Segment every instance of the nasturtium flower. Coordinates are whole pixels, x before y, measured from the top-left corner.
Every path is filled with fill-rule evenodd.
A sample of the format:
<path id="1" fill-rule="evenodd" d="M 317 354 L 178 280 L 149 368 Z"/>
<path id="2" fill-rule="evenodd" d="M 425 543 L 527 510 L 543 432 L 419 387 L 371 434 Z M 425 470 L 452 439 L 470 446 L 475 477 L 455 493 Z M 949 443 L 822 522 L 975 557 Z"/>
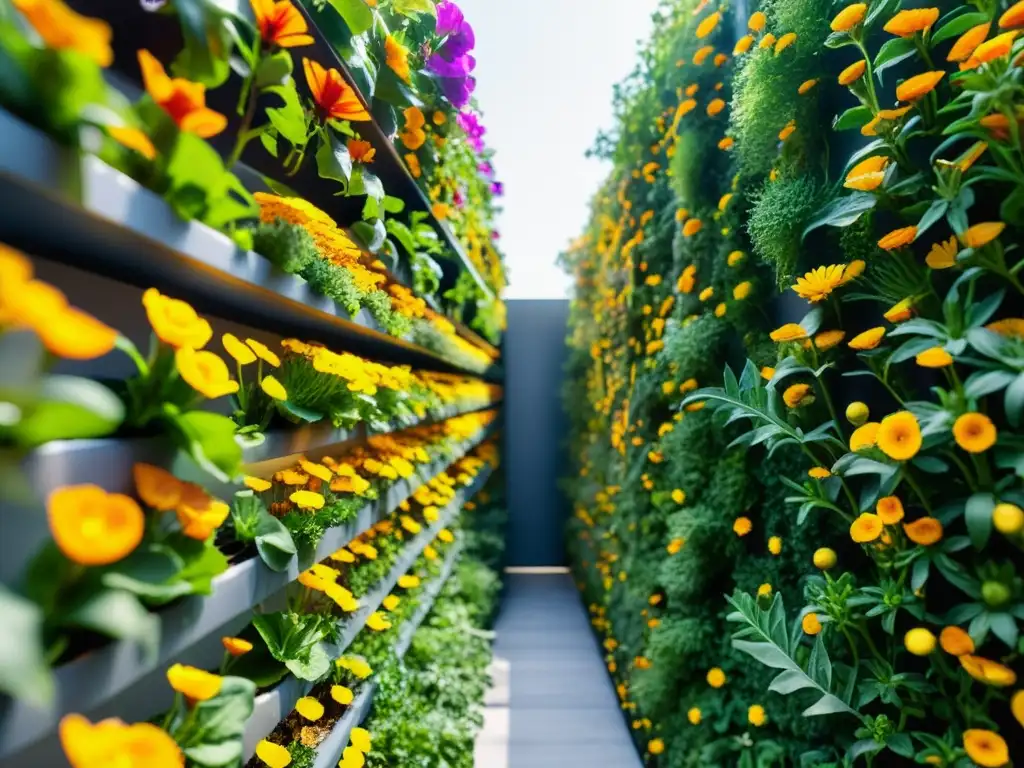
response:
<path id="1" fill-rule="evenodd" d="M 1007 742 L 998 734 L 992 731 L 983 729 L 968 729 L 963 732 L 963 744 L 968 757 L 976 764 L 985 768 L 999 768 L 1006 765 L 1010 759 Z"/>
<path id="2" fill-rule="evenodd" d="M 853 541 L 860 543 L 869 543 L 879 538 L 883 531 L 884 526 L 880 517 L 873 513 L 861 513 L 857 519 L 850 525 L 850 535 Z"/>
<path id="3" fill-rule="evenodd" d="M 784 34 L 776 41 L 774 49 L 775 56 L 779 54 L 794 43 L 797 39 L 796 33 L 790 32 L 785 34 Z"/>
<path id="4" fill-rule="evenodd" d="M 942 347 L 936 346 L 923 351 L 915 356 L 915 361 L 919 366 L 929 368 L 938 368 L 947 367 L 953 364 L 953 357 Z"/>
<path id="5" fill-rule="evenodd" d="M 783 395 L 783 399 L 788 408 L 794 409 L 810 403 L 814 400 L 810 385 L 805 383 L 799 383 L 788 386 Z"/>
<path id="6" fill-rule="evenodd" d="M 665 748 L 664 741 L 660 738 L 656 738 L 649 741 L 647 747 L 648 751 L 653 755 L 659 755 L 663 753 Z"/>
<path id="7" fill-rule="evenodd" d="M 894 250 L 908 245 L 914 241 L 917 233 L 917 227 L 912 225 L 891 231 L 878 240 L 878 246 L 885 250 Z"/>
<path id="8" fill-rule="evenodd" d="M 803 632 L 812 636 L 819 634 L 822 630 L 822 626 L 816 613 L 812 612 L 811 613 L 805 614 L 801 622 Z"/>
<path id="9" fill-rule="evenodd" d="M 725 673 L 721 668 L 715 667 L 708 671 L 706 678 L 708 684 L 713 688 L 718 689 L 724 686 L 727 680 Z"/>
<path id="10" fill-rule="evenodd" d="M 852 434 L 850 440 L 850 450 L 854 452 L 858 452 L 875 446 L 880 425 L 878 422 L 867 422 L 856 429 Z"/>
<path id="11" fill-rule="evenodd" d="M 952 62 L 962 62 L 970 58 L 974 51 L 987 37 L 991 27 L 991 22 L 985 22 L 969 29 L 958 38 L 947 55 L 946 60 Z"/>
<path id="12" fill-rule="evenodd" d="M 207 399 L 214 399 L 239 392 L 239 383 L 231 379 L 229 370 L 225 362 L 217 354 L 207 351 L 198 351 L 190 347 L 184 346 L 175 351 L 175 363 L 178 373 L 184 381 Z"/>
<path id="13" fill-rule="evenodd" d="M 192 667 L 180 664 L 175 664 L 167 670 L 167 679 L 172 689 L 180 693 L 192 701 L 205 701 L 211 699 L 220 692 L 223 682 L 223 677 Z"/>
<path id="14" fill-rule="evenodd" d="M 800 297 L 814 303 L 822 301 L 837 287 L 842 284 L 845 265 L 831 265 L 829 266 L 822 266 L 808 272 L 791 287 Z"/>
<path id="15" fill-rule="evenodd" d="M 376 149 L 367 141 L 359 139 L 349 138 L 346 145 L 352 161 L 367 164 L 374 160 L 376 153 Z"/>
<path id="16" fill-rule="evenodd" d="M 937 641 L 935 635 L 927 629 L 922 627 L 917 627 L 910 630 L 904 635 L 904 645 L 911 654 L 918 656 L 928 656 L 935 650 Z"/>
<path id="17" fill-rule="evenodd" d="M 308 27 L 305 18 L 290 0 L 250 0 L 262 41 L 268 45 L 274 45 L 284 48 L 293 48 L 314 44 L 314 38 L 308 34 Z"/>
<path id="18" fill-rule="evenodd" d="M 733 53 L 734 56 L 738 56 L 748 52 L 754 41 L 754 37 L 748 34 L 739 39 L 734 46 Z"/>
<path id="19" fill-rule="evenodd" d="M 253 644 L 245 639 L 226 636 L 221 638 L 221 642 L 228 654 L 234 657 L 238 657 L 250 652 L 253 648 Z"/>
<path id="20" fill-rule="evenodd" d="M 853 401 L 847 407 L 845 413 L 847 420 L 856 427 L 860 427 L 866 423 L 870 415 L 870 411 L 867 405 L 860 401 Z"/>
<path id="21" fill-rule="evenodd" d="M 844 86 L 848 86 L 860 79 L 863 75 L 866 69 L 866 60 L 858 60 L 845 68 L 840 74 L 837 79 L 839 84 Z"/>
<path id="22" fill-rule="evenodd" d="M 997 238 L 1003 231 L 1006 225 L 1002 222 L 984 222 L 972 226 L 968 228 L 961 238 L 965 245 L 975 249 L 980 248 Z"/>
<path id="23" fill-rule="evenodd" d="M 767 719 L 763 705 L 756 704 L 748 707 L 748 720 L 750 724 L 756 727 L 761 727 L 766 723 Z"/>
<path id="24" fill-rule="evenodd" d="M 333 476 L 333 472 L 327 467 L 322 464 L 310 461 L 304 458 L 299 458 L 299 464 L 303 471 L 309 475 L 317 478 L 325 482 L 329 482 Z"/>
<path id="25" fill-rule="evenodd" d="M 1008 55 L 1011 52 L 1014 40 L 1019 33 L 1016 29 L 1012 31 L 1005 32 L 987 41 L 980 44 L 974 51 L 971 57 L 971 61 L 976 61 L 980 63 L 986 63 L 1000 57 Z"/>
<path id="26" fill-rule="evenodd" d="M 883 29 L 891 34 L 901 37 L 911 37 L 918 32 L 923 32 L 931 27 L 939 18 L 939 8 L 916 8 L 903 10 L 896 14 L 884 25 Z"/>
<path id="27" fill-rule="evenodd" d="M 904 509 L 901 500 L 895 496 L 887 496 L 878 500 L 876 504 L 876 512 L 884 524 L 889 525 L 894 525 L 902 520 L 904 516 Z"/>
<path id="28" fill-rule="evenodd" d="M 227 118 L 222 114 L 208 108 L 205 103 L 205 85 L 180 78 L 172 78 L 167 75 L 162 64 L 148 51 L 143 49 L 137 52 L 145 88 L 152 99 L 177 125 L 181 131 L 193 133 L 202 138 L 210 138 L 222 132 L 227 125 Z"/>
<path id="29" fill-rule="evenodd" d="M 212 336 L 212 329 L 209 323 L 197 314 L 193 308 L 186 302 L 164 296 L 154 288 L 150 288 L 143 294 L 143 304 L 153 330 L 161 341 L 175 348 L 188 347 L 199 350 L 207 344 Z"/>
<path id="30" fill-rule="evenodd" d="M 953 433 L 956 443 L 965 451 L 976 454 L 986 451 L 996 443 L 997 435 L 996 427 L 989 417 L 984 414 L 971 412 L 963 414 L 956 419 L 953 426 Z"/>
<path id="31" fill-rule="evenodd" d="M 1024 529 L 1024 511 L 1018 505 L 1007 503 L 999 503 L 993 510 L 993 525 L 1000 532 L 1009 536 L 1015 535 Z"/>
<path id="32" fill-rule="evenodd" d="M 204 541 L 225 521 L 230 511 L 230 507 L 225 503 L 211 497 L 200 487 L 190 483 L 185 483 L 183 490 L 182 500 L 175 512 L 184 535 L 195 540 Z"/>
<path id="33" fill-rule="evenodd" d="M 124 147 L 138 153 L 148 160 L 154 160 L 157 155 L 156 147 L 144 132 L 135 128 L 124 126 L 104 126 L 108 135 Z"/>
<path id="34" fill-rule="evenodd" d="M 837 555 L 833 549 L 825 547 L 817 549 L 813 555 L 813 562 L 816 567 L 822 570 L 828 570 L 834 567 L 837 562 Z"/>
<path id="35" fill-rule="evenodd" d="M 908 538 L 915 543 L 924 546 L 929 546 L 936 543 L 942 539 L 943 533 L 943 527 L 941 522 L 935 518 L 926 516 L 910 523 L 904 523 L 903 528 Z"/>
<path id="36" fill-rule="evenodd" d="M 69 714 L 61 719 L 58 729 L 58 737 L 68 762 L 72 768 L 95 768 L 99 766 L 118 766 L 124 768 L 183 768 L 185 760 L 180 748 L 171 736 L 161 728 L 150 723 L 140 723 L 128 725 L 117 719 L 107 719 L 94 724 L 80 714 Z"/>
<path id="37" fill-rule="evenodd" d="M 880 424 L 876 437 L 876 442 L 878 446 L 888 457 L 898 461 L 909 461 L 919 452 L 922 442 L 920 426 L 916 417 L 909 411 L 900 411 L 885 417 Z"/>
<path id="38" fill-rule="evenodd" d="M 364 122 L 370 120 L 370 115 L 354 90 L 344 79 L 337 69 L 326 69 L 317 62 L 303 57 L 303 68 L 308 87 L 315 103 L 321 120 L 333 119 Z"/>
<path id="39" fill-rule="evenodd" d="M 905 298 L 894 305 L 884 313 L 883 317 L 888 321 L 894 323 L 904 322 L 911 317 L 914 303 L 912 298 Z"/>
<path id="40" fill-rule="evenodd" d="M 733 530 L 736 535 L 740 537 L 748 535 L 752 529 L 752 523 L 748 517 L 742 516 L 734 520 Z"/>
<path id="41" fill-rule="evenodd" d="M 939 270 L 954 267 L 956 263 L 956 257 L 959 250 L 957 239 L 954 235 L 946 241 L 941 241 L 934 243 L 926 257 L 926 263 L 929 268 Z"/>
<path id="42" fill-rule="evenodd" d="M 47 512 L 50 531 L 56 545 L 67 558 L 80 565 L 89 566 L 107 565 L 120 561 L 136 549 L 143 538 L 145 526 L 144 514 L 135 500 L 125 495 L 108 493 L 96 485 L 80 485 L 57 488 L 47 498 Z"/>
<path id="43" fill-rule="evenodd" d="M 926 72 L 909 78 L 898 85 L 896 91 L 897 99 L 901 101 L 915 101 L 933 90 L 946 73 L 940 70 Z"/>
<path id="44" fill-rule="evenodd" d="M 295 710 L 306 720 L 313 722 L 318 721 L 323 715 L 325 710 L 320 701 L 313 697 L 306 696 L 299 699 L 295 705 Z"/>
<path id="45" fill-rule="evenodd" d="M 292 760 L 290 752 L 285 747 L 264 739 L 259 742 L 256 747 L 256 756 L 265 764 L 271 768 L 285 768 L 290 765 Z"/>
<path id="46" fill-rule="evenodd" d="M 798 324 L 794 323 L 788 323 L 771 332 L 770 337 L 774 342 L 786 342 L 800 340 L 808 338 L 808 334 L 804 328 Z"/>
<path id="47" fill-rule="evenodd" d="M 703 39 L 713 32 L 718 25 L 721 19 L 721 13 L 717 11 L 709 15 L 700 22 L 696 30 L 696 38 Z"/>
<path id="48" fill-rule="evenodd" d="M 848 342 L 848 346 L 853 349 L 861 351 L 871 350 L 877 347 L 886 332 L 885 327 L 875 327 L 859 334 Z"/>
<path id="49" fill-rule="evenodd" d="M 699 725 L 702 718 L 702 714 L 700 709 L 696 707 L 693 707 L 688 710 L 687 714 L 687 718 L 689 722 L 693 725 Z"/>
<path id="50" fill-rule="evenodd" d="M 57 50 L 72 50 L 86 57 L 101 67 L 108 67 L 113 61 L 113 51 L 111 46 L 112 32 L 110 25 L 103 20 L 79 15 L 60 0 L 15 0 L 13 4 L 41 38 L 46 47 Z"/>
<path id="51" fill-rule="evenodd" d="M 820 80 L 817 78 L 805 80 L 798 88 L 798 95 L 805 95 L 816 86 L 819 81 Z"/>
<path id="52" fill-rule="evenodd" d="M 1000 28 L 1011 28 L 1024 26 L 1024 0 L 1019 0 L 1001 15 L 998 22 Z"/>
<path id="53" fill-rule="evenodd" d="M 862 191 L 871 191 L 877 189 L 884 182 L 885 170 L 889 163 L 889 158 L 884 156 L 873 156 L 865 159 L 853 167 L 845 178 L 844 187 Z"/>
<path id="54" fill-rule="evenodd" d="M 170 511 L 175 509 L 181 501 L 183 489 L 183 483 L 172 474 L 164 469 L 144 463 L 136 463 L 133 467 L 133 475 L 137 493 L 147 506 L 157 511 Z"/>
<path id="55" fill-rule="evenodd" d="M 939 638 L 940 645 L 945 652 L 951 655 L 958 657 L 975 653 L 975 645 L 973 640 L 968 633 L 959 627 L 955 626 L 947 626 L 941 632 Z"/>
<path id="56" fill-rule="evenodd" d="M 767 19 L 765 14 L 761 11 L 757 11 L 750 16 L 748 20 L 748 27 L 751 31 L 758 32 L 762 31 L 765 27 Z"/>
<path id="57" fill-rule="evenodd" d="M 847 6 L 834 17 L 829 26 L 833 32 L 848 32 L 852 29 L 864 19 L 867 11 L 867 5 L 864 3 L 856 3 Z"/>

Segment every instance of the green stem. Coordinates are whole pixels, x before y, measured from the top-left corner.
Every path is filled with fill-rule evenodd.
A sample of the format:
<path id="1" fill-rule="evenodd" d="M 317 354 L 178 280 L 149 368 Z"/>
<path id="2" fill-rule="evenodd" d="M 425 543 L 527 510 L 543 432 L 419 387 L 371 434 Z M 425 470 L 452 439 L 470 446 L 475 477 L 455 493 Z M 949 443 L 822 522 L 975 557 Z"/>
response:
<path id="1" fill-rule="evenodd" d="M 262 54 L 262 45 L 257 50 L 252 69 L 252 73 L 246 80 L 243 87 L 246 92 L 245 100 L 246 104 L 245 110 L 234 147 L 226 162 L 226 168 L 230 170 L 237 164 L 247 144 L 254 137 L 250 128 L 255 115 L 258 92 L 255 74 L 259 67 Z"/>
<path id="2" fill-rule="evenodd" d="M 909 470 L 908 465 L 904 464 L 901 470 L 902 476 L 921 501 L 929 516 L 932 516 L 932 509 L 930 504 L 919 485 L 916 483 Z"/>

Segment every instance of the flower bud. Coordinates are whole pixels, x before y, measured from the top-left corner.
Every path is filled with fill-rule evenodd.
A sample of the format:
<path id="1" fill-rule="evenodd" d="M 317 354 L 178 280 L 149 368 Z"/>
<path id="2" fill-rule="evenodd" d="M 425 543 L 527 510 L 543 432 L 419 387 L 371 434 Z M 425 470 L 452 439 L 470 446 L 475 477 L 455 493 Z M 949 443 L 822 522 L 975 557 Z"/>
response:
<path id="1" fill-rule="evenodd" d="M 1024 527 L 1024 510 L 1014 504 L 1002 503 L 996 506 L 993 511 L 993 523 L 995 528 L 1000 532 L 1004 534 L 1011 535 L 1019 533 Z"/>
<path id="2" fill-rule="evenodd" d="M 827 570 L 835 566 L 837 561 L 837 556 L 834 550 L 827 548 L 820 548 L 814 552 L 813 559 L 814 565 L 821 570 Z"/>
<path id="3" fill-rule="evenodd" d="M 845 414 L 848 421 L 853 425 L 858 427 L 864 424 L 868 420 L 870 413 L 868 406 L 864 403 L 856 400 L 848 405 Z"/>
<path id="4" fill-rule="evenodd" d="M 927 629 L 919 627 L 907 632 L 904 639 L 905 646 L 910 653 L 919 656 L 926 656 L 930 654 L 935 650 L 937 641 L 935 635 Z"/>

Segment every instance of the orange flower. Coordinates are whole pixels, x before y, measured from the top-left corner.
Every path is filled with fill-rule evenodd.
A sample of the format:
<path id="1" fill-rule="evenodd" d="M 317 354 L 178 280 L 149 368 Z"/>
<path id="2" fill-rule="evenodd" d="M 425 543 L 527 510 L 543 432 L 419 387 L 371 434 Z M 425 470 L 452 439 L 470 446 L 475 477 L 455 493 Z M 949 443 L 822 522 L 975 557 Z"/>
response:
<path id="1" fill-rule="evenodd" d="M 387 34 L 385 41 L 385 46 L 386 64 L 404 82 L 409 83 L 411 74 L 410 65 L 408 59 L 409 53 L 409 49 L 391 35 Z"/>
<path id="2" fill-rule="evenodd" d="M 347 83 L 337 69 L 326 69 L 319 63 L 303 57 L 303 69 L 309 89 L 317 106 L 322 120 L 330 119 L 356 121 L 370 121 L 369 114 L 353 88 Z"/>
<path id="3" fill-rule="evenodd" d="M 778 139 L 783 142 L 787 140 L 796 130 L 796 126 L 795 121 L 791 121 L 778 133 Z"/>
<path id="4" fill-rule="evenodd" d="M 813 402 L 814 398 L 810 393 L 811 388 L 809 384 L 804 383 L 800 383 L 789 386 L 785 391 L 783 395 L 783 399 L 788 408 L 793 409 L 809 403 Z"/>
<path id="5" fill-rule="evenodd" d="M 747 52 L 753 44 L 754 38 L 748 34 L 740 38 L 736 43 L 734 47 L 733 54 L 735 56 L 741 55 Z"/>
<path id="6" fill-rule="evenodd" d="M 880 517 L 872 513 L 863 513 L 851 524 L 850 533 L 852 540 L 858 543 L 868 543 L 874 541 L 882 534 L 883 528 L 883 523 Z"/>
<path id="7" fill-rule="evenodd" d="M 902 37 L 912 37 L 915 33 L 927 30 L 939 19 L 939 8 L 920 8 L 900 11 L 885 24 L 883 29 L 892 34 Z"/>
<path id="8" fill-rule="evenodd" d="M 113 350 L 119 333 L 90 315 L 72 307 L 66 307 L 62 310 L 49 315 L 33 328 L 48 351 L 62 358 L 78 360 L 91 360 L 102 356 Z"/>
<path id="9" fill-rule="evenodd" d="M 206 541 L 228 516 L 230 509 L 228 505 L 211 497 L 201 487 L 187 482 L 183 487 L 183 491 L 181 503 L 176 509 L 177 518 L 185 536 L 201 541 Z"/>
<path id="10" fill-rule="evenodd" d="M 797 37 L 796 33 L 790 32 L 782 35 L 776 42 L 774 50 L 775 55 L 777 55 L 797 41 Z"/>
<path id="11" fill-rule="evenodd" d="M 889 162 L 889 158 L 882 156 L 872 156 L 862 161 L 853 167 L 847 175 L 843 187 L 864 191 L 870 191 L 879 187 L 883 182 L 886 168 Z"/>
<path id="12" fill-rule="evenodd" d="M 917 233 L 917 227 L 913 225 L 894 230 L 882 237 L 878 242 L 878 246 L 885 250 L 893 250 L 908 245 L 914 241 Z"/>
<path id="13" fill-rule="evenodd" d="M 110 26 L 104 21 L 79 15 L 59 0 L 14 0 L 14 5 L 38 34 L 48 48 L 59 50 L 73 50 L 85 56 L 101 67 L 108 67 L 113 62 L 113 52 L 111 47 L 112 31 Z"/>
<path id="14" fill-rule="evenodd" d="M 806 339 L 808 335 L 805 329 L 797 323 L 788 323 L 771 332 L 770 337 L 774 342 L 786 342 Z"/>
<path id="15" fill-rule="evenodd" d="M 956 257 L 959 250 L 956 237 L 952 237 L 945 242 L 941 241 L 933 244 L 926 258 L 926 264 L 932 269 L 940 270 L 953 267 L 956 263 Z"/>
<path id="16" fill-rule="evenodd" d="M 253 648 L 253 644 L 246 640 L 235 637 L 222 637 L 222 643 L 227 653 L 234 657 L 240 656 L 250 652 Z"/>
<path id="17" fill-rule="evenodd" d="M 987 685 L 998 687 L 1007 687 L 1015 684 L 1017 680 L 1017 675 L 1012 669 L 994 661 L 970 654 L 960 655 L 959 660 L 963 668 L 973 678 Z"/>
<path id="18" fill-rule="evenodd" d="M 804 95 L 814 88 L 819 81 L 816 77 L 815 79 L 809 79 L 803 82 L 798 88 L 798 95 Z"/>
<path id="19" fill-rule="evenodd" d="M 703 39 L 713 32 L 721 20 L 721 13 L 716 11 L 701 21 L 696 30 L 696 38 Z"/>
<path id="20" fill-rule="evenodd" d="M 946 367 L 953 364 L 953 358 L 944 348 L 936 346 L 923 351 L 915 356 L 915 361 L 919 366 L 929 368 L 939 368 Z"/>
<path id="21" fill-rule="evenodd" d="M 898 85 L 896 91 L 897 99 L 901 101 L 913 101 L 932 91 L 944 76 L 945 71 L 930 71 L 909 78 Z"/>
<path id="22" fill-rule="evenodd" d="M 1008 764 L 1010 759 L 1007 742 L 998 734 L 992 731 L 983 729 L 968 729 L 963 732 L 963 744 L 969 758 L 976 764 L 985 768 L 999 768 Z"/>
<path id="23" fill-rule="evenodd" d="M 989 417 L 980 413 L 965 413 L 957 418 L 953 427 L 953 432 L 955 440 L 962 449 L 973 454 L 982 453 L 995 444 L 997 437 L 997 429 Z"/>
<path id="24" fill-rule="evenodd" d="M 716 116 L 723 111 L 726 105 L 724 100 L 715 97 L 708 105 L 705 112 L 710 116 Z"/>
<path id="25" fill-rule="evenodd" d="M 398 135 L 402 142 L 407 148 L 414 151 L 419 149 L 426 142 L 426 134 L 424 130 L 425 120 L 423 113 L 418 107 L 412 106 L 405 109 L 403 113 L 405 123 L 404 130 Z"/>
<path id="26" fill-rule="evenodd" d="M 962 242 L 967 246 L 976 249 L 982 247 L 998 237 L 1003 231 L 1006 225 L 1002 222 L 985 222 L 970 226 L 961 237 Z"/>
<path id="27" fill-rule="evenodd" d="M 100 766 L 117 766 L 121 768 L 182 768 L 185 763 L 181 750 L 173 738 L 158 726 L 148 723 L 128 725 L 117 719 L 109 719 L 93 724 L 80 714 L 68 714 L 59 723 L 59 739 L 68 762 L 72 768 L 96 768 Z"/>
<path id="28" fill-rule="evenodd" d="M 812 612 L 812 613 L 805 614 L 801 622 L 804 633 L 813 636 L 819 634 L 822 630 L 822 626 L 818 618 L 817 614 Z"/>
<path id="29" fill-rule="evenodd" d="M 880 424 L 876 438 L 877 445 L 887 456 L 898 461 L 906 461 L 914 457 L 920 449 L 922 442 L 920 426 L 915 416 L 910 411 L 901 411 L 885 417 Z"/>
<path id="30" fill-rule="evenodd" d="M 739 538 L 747 535 L 752 531 L 752 523 L 749 518 L 742 516 L 734 520 L 733 530 Z"/>
<path id="31" fill-rule="evenodd" d="M 875 327 L 859 334 L 852 339 L 848 344 L 849 347 L 861 351 L 873 349 L 877 347 L 886 332 L 885 327 Z"/>
<path id="32" fill-rule="evenodd" d="M 156 104 L 167 113 L 182 131 L 193 133 L 202 138 L 210 138 L 222 132 L 227 125 L 227 117 L 206 107 L 205 102 L 205 86 L 180 78 L 169 78 L 161 64 L 148 50 L 138 50 L 138 59 L 142 73 L 145 89 Z"/>
<path id="33" fill-rule="evenodd" d="M 683 227 L 683 236 L 689 237 L 699 232 L 702 228 L 702 221 L 697 218 L 692 218 L 687 220 Z"/>
<path id="34" fill-rule="evenodd" d="M 116 141 L 125 147 L 139 153 L 148 160 L 154 160 L 157 154 L 157 150 L 145 133 L 138 129 L 128 127 L 106 126 L 107 133 Z"/>
<path id="35" fill-rule="evenodd" d="M 374 160 L 376 151 L 369 142 L 356 139 L 348 139 L 347 146 L 351 157 L 354 162 L 370 163 Z"/>
<path id="36" fill-rule="evenodd" d="M 999 17 L 999 28 L 1010 28 L 1024 26 L 1024 0 L 1021 0 L 1012 6 Z"/>
<path id="37" fill-rule="evenodd" d="M 904 515 L 904 508 L 899 498 L 895 496 L 888 496 L 879 500 L 876 505 L 876 512 L 884 524 L 889 525 L 894 525 L 903 519 Z"/>
<path id="38" fill-rule="evenodd" d="M 973 27 L 962 34 L 953 45 L 946 57 L 947 61 L 956 62 L 966 61 L 972 54 L 977 47 L 986 39 L 991 27 L 991 23 L 986 22 Z"/>
<path id="39" fill-rule="evenodd" d="M 168 669 L 167 674 L 168 681 L 172 689 L 181 694 L 191 701 L 195 702 L 208 700 L 218 695 L 223 685 L 223 678 L 219 676 L 194 667 L 179 664 L 174 665 Z"/>
<path id="40" fill-rule="evenodd" d="M 912 298 L 906 298 L 896 304 L 884 313 L 884 318 L 890 322 L 895 323 L 903 322 L 910 318 L 912 314 L 913 302 Z"/>
<path id="41" fill-rule="evenodd" d="M 979 45 L 974 51 L 970 59 L 979 63 L 985 63 L 1009 54 L 1012 48 L 1013 42 L 1019 32 L 1015 30 L 1003 33 Z"/>
<path id="42" fill-rule="evenodd" d="M 753 31 L 758 32 L 762 31 L 765 27 L 766 23 L 766 16 L 762 11 L 758 11 L 753 13 L 748 20 L 748 28 Z"/>
<path id="43" fill-rule="evenodd" d="M 959 627 L 953 626 L 946 626 L 940 634 L 940 644 L 943 650 L 951 655 L 958 656 L 973 654 L 975 650 L 975 645 L 969 634 Z"/>
<path id="44" fill-rule="evenodd" d="M 838 78 L 838 83 L 844 86 L 848 86 L 860 79 L 863 75 L 866 69 L 866 60 L 858 60 L 844 69 L 840 74 Z"/>
<path id="45" fill-rule="evenodd" d="M 0 267 L 0 277 L 8 282 L 0 289 L 0 321 L 31 328 L 50 352 L 60 357 L 78 360 L 95 359 L 110 352 L 114 348 L 118 333 L 93 317 L 68 305 L 66 297 L 59 289 L 40 280 L 30 280 L 32 266 L 16 250 L 4 249 L 0 255 L 6 261 Z"/>
<path id="46" fill-rule="evenodd" d="M 181 501 L 184 484 L 172 474 L 161 468 L 145 463 L 136 463 L 133 468 L 133 472 L 137 493 L 146 505 L 158 511 L 169 511 L 175 509 Z"/>
<path id="47" fill-rule="evenodd" d="M 942 539 L 943 533 L 943 527 L 940 521 L 932 517 L 923 517 L 915 521 L 903 524 L 904 531 L 910 540 L 922 546 L 929 546 L 936 543 Z"/>
<path id="48" fill-rule="evenodd" d="M 145 524 L 143 512 L 133 498 L 119 494 L 110 494 L 96 485 L 81 485 L 59 488 L 51 493 L 46 504 L 50 530 L 56 544 L 63 554 L 76 563 L 87 566 L 107 565 L 119 561 L 136 549 L 143 537 Z"/>
<path id="49" fill-rule="evenodd" d="M 150 323 L 159 339 L 175 348 L 188 347 L 199 350 L 207 344 L 212 335 L 212 329 L 206 320 L 198 316 L 194 309 L 188 303 L 161 295 L 155 288 L 150 288 L 143 294 L 143 303 Z"/>
<path id="50" fill-rule="evenodd" d="M 261 39 L 269 46 L 277 45 L 282 48 L 291 48 L 314 44 L 314 38 L 308 34 L 308 27 L 305 18 L 290 0 L 250 0 L 255 16 Z"/>
<path id="51" fill-rule="evenodd" d="M 848 32 L 863 20 L 867 11 L 867 5 L 864 3 L 855 3 L 846 7 L 835 16 L 830 25 L 833 32 Z"/>
<path id="52" fill-rule="evenodd" d="M 417 179 L 421 176 L 422 172 L 418 157 L 411 152 L 406 154 L 403 158 L 412 176 Z"/>
<path id="53" fill-rule="evenodd" d="M 175 362 L 177 370 L 182 379 L 198 392 L 208 399 L 215 399 L 223 396 L 238 393 L 239 383 L 231 379 L 228 367 L 220 357 L 210 351 L 197 351 L 189 347 L 180 347 L 175 354 Z"/>
<path id="54" fill-rule="evenodd" d="M 815 336 L 813 340 L 814 346 L 820 351 L 826 351 L 838 345 L 845 337 L 845 332 L 841 330 L 836 329 L 823 331 Z"/>
<path id="55" fill-rule="evenodd" d="M 710 45 L 702 47 L 696 51 L 692 59 L 694 65 L 701 66 L 707 58 L 709 56 L 713 53 L 714 47 Z"/>

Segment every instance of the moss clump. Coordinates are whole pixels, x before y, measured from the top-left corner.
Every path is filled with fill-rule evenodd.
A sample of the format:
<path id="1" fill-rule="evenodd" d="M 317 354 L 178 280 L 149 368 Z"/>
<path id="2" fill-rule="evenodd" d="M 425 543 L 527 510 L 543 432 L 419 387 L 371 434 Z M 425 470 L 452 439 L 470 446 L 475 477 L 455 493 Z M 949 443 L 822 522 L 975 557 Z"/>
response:
<path id="1" fill-rule="evenodd" d="M 276 218 L 272 223 L 260 222 L 252 231 L 253 248 L 259 253 L 281 269 L 292 274 L 298 274 L 312 262 L 321 258 L 314 241 L 308 232 L 302 227 Z"/>
<path id="2" fill-rule="evenodd" d="M 754 253 L 773 268 L 778 285 L 783 288 L 791 282 L 797 269 L 803 231 L 814 215 L 822 206 L 825 196 L 824 188 L 812 178 L 803 176 L 781 178 L 776 181 L 767 181 L 754 199 L 747 226 Z"/>

